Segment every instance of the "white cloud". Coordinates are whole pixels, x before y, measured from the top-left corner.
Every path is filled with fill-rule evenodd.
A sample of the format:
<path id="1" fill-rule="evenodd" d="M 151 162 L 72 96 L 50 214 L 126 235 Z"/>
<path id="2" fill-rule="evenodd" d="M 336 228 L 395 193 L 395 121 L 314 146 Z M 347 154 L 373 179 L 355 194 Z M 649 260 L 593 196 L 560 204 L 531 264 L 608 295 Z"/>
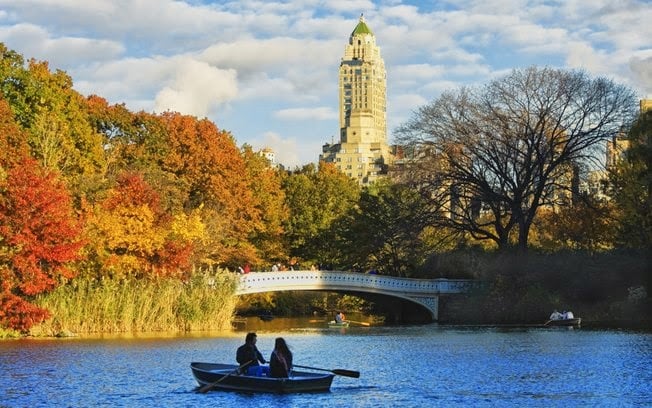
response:
<path id="1" fill-rule="evenodd" d="M 267 132 L 263 135 L 262 140 L 257 140 L 252 146 L 257 150 L 266 147 L 271 148 L 276 155 L 276 162 L 281 164 L 287 168 L 293 169 L 304 165 L 311 162 L 316 162 L 321 150 L 321 143 L 307 142 L 303 140 L 299 143 L 295 137 L 283 137 L 275 132 Z"/>
<path id="2" fill-rule="evenodd" d="M 0 26 L 0 41 L 4 42 L 10 48 L 19 50 L 31 58 L 47 61 L 53 66 L 62 68 L 73 67 L 79 64 L 86 64 L 99 61 L 107 61 L 120 55 L 126 50 L 121 43 L 111 40 L 65 36 L 54 38 L 41 26 L 25 23 L 8 26 Z"/>
<path id="3" fill-rule="evenodd" d="M 642 97 L 652 98 L 652 56 L 644 59 L 638 58 L 632 58 L 629 65 L 632 72 L 637 83 L 641 84 Z"/>
<path id="4" fill-rule="evenodd" d="M 156 94 L 154 110 L 159 112 L 169 110 L 202 117 L 207 116 L 211 109 L 236 97 L 238 93 L 237 78 L 235 70 L 224 70 L 213 67 L 205 63 L 187 57 L 181 59 L 175 64 L 176 70 L 169 84 Z"/>
<path id="5" fill-rule="evenodd" d="M 0 0 L 0 40 L 26 57 L 47 60 L 52 68 L 63 68 L 73 77 L 75 88 L 84 94 L 95 93 L 114 103 L 126 103 L 130 109 L 158 110 L 169 109 L 219 119 L 218 125 L 249 141 L 253 138 L 269 141 L 289 166 L 317 160 L 323 139 L 337 133 L 337 71 L 346 43 L 362 12 L 375 35 L 387 68 L 388 106 L 388 129 L 406 119 L 411 111 L 437 97 L 444 90 L 470 84 L 480 84 L 513 68 L 537 64 L 586 69 L 589 74 L 604 75 L 630 85 L 641 95 L 652 93 L 652 4 L 647 0 L 546 1 L 542 0 L 447 0 L 443 2 L 420 2 L 396 0 L 306 0 L 298 1 L 222 0 Z M 302 132 L 310 123 L 308 134 Z"/>

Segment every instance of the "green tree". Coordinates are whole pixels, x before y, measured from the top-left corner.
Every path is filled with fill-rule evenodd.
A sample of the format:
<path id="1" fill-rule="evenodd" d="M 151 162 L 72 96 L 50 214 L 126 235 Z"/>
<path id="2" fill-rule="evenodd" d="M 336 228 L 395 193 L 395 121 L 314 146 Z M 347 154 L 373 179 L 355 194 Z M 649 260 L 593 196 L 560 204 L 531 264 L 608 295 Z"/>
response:
<path id="1" fill-rule="evenodd" d="M 652 173 L 650 167 L 652 160 L 652 110 L 640 114 L 628 134 L 630 146 L 625 153 L 624 158 L 610 171 L 610 189 L 609 194 L 617 204 L 619 224 L 619 246 L 641 249 L 652 249 Z"/>
<path id="2" fill-rule="evenodd" d="M 262 261 L 272 262 L 288 258 L 288 251 L 283 235 L 284 231 L 283 224 L 288 220 L 289 212 L 285 199 L 285 193 L 282 187 L 282 175 L 278 169 L 271 167 L 268 159 L 252 150 L 251 146 L 243 145 L 242 152 L 254 199 L 254 205 L 261 215 L 261 222 L 252 233 L 251 241 L 255 246 Z"/>
<path id="3" fill-rule="evenodd" d="M 323 265 L 333 265 L 338 263 L 336 257 L 338 253 L 337 246 L 333 239 L 333 224 L 339 220 L 357 204 L 360 193 L 360 188 L 356 182 L 338 170 L 331 163 L 320 163 L 318 168 L 311 164 L 287 176 L 283 182 L 287 203 L 290 210 L 290 216 L 285 225 L 285 229 L 291 256 L 319 263 Z"/>
<path id="4" fill-rule="evenodd" d="M 364 270 L 374 269 L 387 274 L 397 276 L 412 276 L 426 259 L 429 254 L 441 246 L 433 243 L 429 229 L 431 214 L 428 202 L 421 197 L 417 191 L 401 184 L 394 184 L 388 181 L 381 181 L 362 191 L 358 206 L 352 208 L 348 214 L 336 223 L 339 237 L 336 241 L 350 268 Z"/>

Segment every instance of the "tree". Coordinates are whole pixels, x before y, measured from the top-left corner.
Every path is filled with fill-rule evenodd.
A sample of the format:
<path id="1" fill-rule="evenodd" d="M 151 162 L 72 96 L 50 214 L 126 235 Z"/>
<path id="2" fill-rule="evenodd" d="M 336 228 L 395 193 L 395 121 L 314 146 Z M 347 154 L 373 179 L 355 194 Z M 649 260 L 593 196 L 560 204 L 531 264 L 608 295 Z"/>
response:
<path id="1" fill-rule="evenodd" d="M 25 331 L 49 317 L 49 312 L 31 303 L 34 296 L 52 290 L 64 280 L 75 276 L 68 263 L 80 259 L 79 251 L 82 246 L 80 226 L 73 211 L 70 196 L 64 185 L 53 173 L 41 168 L 35 160 L 23 157 L 17 164 L 8 168 L 6 179 L 0 179 L 0 324 L 16 330 Z"/>
<path id="2" fill-rule="evenodd" d="M 360 188 L 355 181 L 336 169 L 332 163 L 320 163 L 318 168 L 311 164 L 285 178 L 283 184 L 290 216 L 285 225 L 285 234 L 290 250 L 291 256 L 330 265 L 337 262 L 334 258 L 338 252 L 336 245 L 333 241 L 332 229 L 335 223 L 353 207 L 358 203 Z"/>
<path id="3" fill-rule="evenodd" d="M 476 239 L 493 241 L 501 248 L 509 248 L 514 234 L 519 250 L 527 250 L 530 229 L 540 207 L 547 206 L 569 205 L 574 170 L 578 164 L 596 159 L 596 148 L 627 125 L 633 116 L 635 101 L 633 90 L 603 78 L 591 79 L 581 72 L 533 67 L 513 72 L 480 88 L 468 88 L 446 93 L 430 104 L 420 108 L 409 121 L 398 129 L 398 137 L 415 158 L 404 175 L 407 180 L 438 205 L 437 224 L 470 233 Z"/>
<path id="4" fill-rule="evenodd" d="M 610 172 L 610 185 L 609 194 L 617 204 L 619 211 L 619 242 L 621 246 L 640 249 L 648 249 L 652 251 L 652 172 L 650 166 L 652 162 L 652 109 L 641 114 L 628 133 L 628 138 L 630 146 L 625 153 L 624 157 Z"/>
<path id="5" fill-rule="evenodd" d="M 413 274 L 423 263 L 432 248 L 430 247 L 428 227 L 431 213 L 426 201 L 416 191 L 401 184 L 394 184 L 387 181 L 380 181 L 362 191 L 358 206 L 353 207 L 346 216 L 336 222 L 338 236 L 335 240 L 348 263 L 348 268 L 367 270 L 376 269 L 393 276 L 407 276 Z"/>
<path id="6" fill-rule="evenodd" d="M 0 93 L 10 105 L 16 121 L 27 132 L 30 149 L 30 155 L 38 160 L 43 167 L 61 172 L 62 176 L 71 181 L 71 186 L 77 186 L 75 178 L 94 173 L 103 166 L 104 155 L 101 137 L 91 126 L 84 108 L 85 99 L 73 89 L 72 79 L 64 71 L 58 70 L 51 72 L 47 62 L 42 62 L 31 59 L 26 64 L 22 56 L 0 44 Z"/>
<path id="7" fill-rule="evenodd" d="M 261 222 L 252 233 L 251 241 L 255 246 L 262 260 L 270 262 L 288 258 L 288 253 L 283 236 L 283 224 L 288 220 L 289 212 L 285 199 L 285 193 L 282 188 L 282 176 L 279 169 L 271 167 L 268 159 L 252 150 L 251 146 L 245 145 L 242 150 L 250 185 L 253 193 L 254 205 L 261 215 Z"/>
<path id="8" fill-rule="evenodd" d="M 202 208 L 202 216 L 205 222 L 208 234 L 213 240 L 204 247 L 206 262 L 232 266 L 238 265 L 245 261 L 255 263 L 258 259 L 256 250 L 249 240 L 253 232 L 260 227 L 261 221 L 260 209 L 256 206 L 244 160 L 230 133 L 219 129 L 207 119 L 200 120 L 194 117 L 166 111 L 161 117 L 167 132 L 169 150 L 162 163 L 162 169 L 173 174 L 187 184 L 184 206 L 186 212 Z"/>
<path id="9" fill-rule="evenodd" d="M 0 178 L 6 177 L 3 168 L 13 167 L 17 162 L 28 155 L 29 149 L 27 143 L 27 137 L 21 130 L 13 119 L 13 114 L 7 102 L 0 96 Z"/>

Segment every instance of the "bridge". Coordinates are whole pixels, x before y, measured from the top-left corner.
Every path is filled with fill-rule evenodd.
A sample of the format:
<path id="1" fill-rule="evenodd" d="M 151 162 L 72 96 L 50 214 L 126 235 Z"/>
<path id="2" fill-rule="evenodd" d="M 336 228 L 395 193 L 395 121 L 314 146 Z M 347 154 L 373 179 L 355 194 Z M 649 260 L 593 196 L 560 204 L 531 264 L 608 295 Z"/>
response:
<path id="1" fill-rule="evenodd" d="M 265 292 L 284 291 L 321 291 L 374 293 L 398 298 L 412 302 L 426 309 L 433 320 L 438 320 L 440 295 L 467 293 L 475 286 L 475 282 L 471 280 L 457 279 L 417 279 L 393 277 L 381 275 L 336 271 L 306 271 L 255 272 L 241 275 L 239 283 L 236 289 L 236 295 L 241 295 Z"/>

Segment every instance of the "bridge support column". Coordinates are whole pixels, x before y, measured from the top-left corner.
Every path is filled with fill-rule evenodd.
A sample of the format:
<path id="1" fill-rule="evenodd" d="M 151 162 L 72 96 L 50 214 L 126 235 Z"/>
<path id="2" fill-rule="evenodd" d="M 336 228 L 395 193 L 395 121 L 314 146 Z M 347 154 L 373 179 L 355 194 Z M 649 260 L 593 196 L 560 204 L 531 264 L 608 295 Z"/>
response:
<path id="1" fill-rule="evenodd" d="M 438 321 L 439 301 L 439 296 L 431 296 L 427 297 L 423 297 L 413 298 L 423 305 L 430 311 L 432 320 L 434 321 Z"/>

